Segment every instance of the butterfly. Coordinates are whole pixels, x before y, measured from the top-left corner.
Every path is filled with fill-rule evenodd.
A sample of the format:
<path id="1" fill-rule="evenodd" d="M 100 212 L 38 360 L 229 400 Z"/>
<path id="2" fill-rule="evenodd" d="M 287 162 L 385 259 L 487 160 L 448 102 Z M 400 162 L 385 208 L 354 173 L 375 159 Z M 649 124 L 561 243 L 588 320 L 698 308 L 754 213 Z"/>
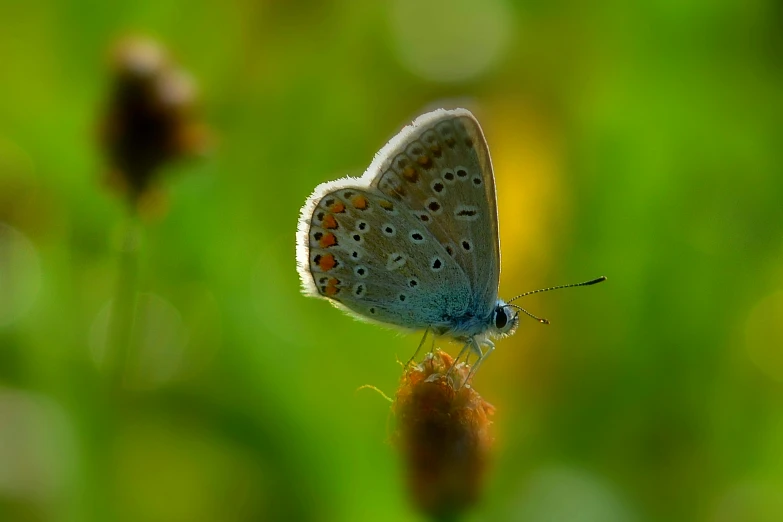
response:
<path id="1" fill-rule="evenodd" d="M 513 334 L 518 327 L 520 310 L 541 322 L 548 322 L 511 303 L 498 298 L 500 251 L 495 183 L 489 149 L 477 119 L 467 109 L 437 110 L 419 116 L 383 146 L 361 178 L 346 177 L 318 185 L 301 209 L 297 237 L 297 265 L 304 294 L 327 299 L 332 304 L 358 318 L 406 329 L 426 330 L 419 349 L 430 332 L 464 343 L 456 361 L 471 351 L 478 357 L 466 381 L 495 347 L 492 339 Z M 603 278 L 564 287 L 598 283 Z M 525 293 L 519 297 L 560 287 Z"/>

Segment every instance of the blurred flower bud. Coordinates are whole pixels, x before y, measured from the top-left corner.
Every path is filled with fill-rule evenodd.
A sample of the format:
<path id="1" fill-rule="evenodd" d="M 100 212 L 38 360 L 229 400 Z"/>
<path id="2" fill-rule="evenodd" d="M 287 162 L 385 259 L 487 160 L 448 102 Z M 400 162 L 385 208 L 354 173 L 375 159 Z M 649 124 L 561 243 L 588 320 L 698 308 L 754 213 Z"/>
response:
<path id="1" fill-rule="evenodd" d="M 205 150 L 207 129 L 195 119 L 196 88 L 191 78 L 168 60 L 165 50 L 151 39 L 131 38 L 119 42 L 112 55 L 112 80 L 108 102 L 101 126 L 101 141 L 109 168 L 109 182 L 136 203 L 153 185 L 159 168 L 168 162 L 196 155 Z"/>
<path id="2" fill-rule="evenodd" d="M 454 360 L 445 352 L 437 351 L 428 355 L 422 363 L 407 368 L 402 378 L 393 407 L 397 420 L 396 442 L 406 461 L 407 481 L 412 500 L 418 509 L 434 518 L 449 518 L 464 512 L 477 502 L 481 494 L 488 455 L 493 441 L 489 428 L 494 407 L 488 403 L 470 386 L 460 386 L 470 370 L 469 366 L 460 363 L 446 376 Z"/>

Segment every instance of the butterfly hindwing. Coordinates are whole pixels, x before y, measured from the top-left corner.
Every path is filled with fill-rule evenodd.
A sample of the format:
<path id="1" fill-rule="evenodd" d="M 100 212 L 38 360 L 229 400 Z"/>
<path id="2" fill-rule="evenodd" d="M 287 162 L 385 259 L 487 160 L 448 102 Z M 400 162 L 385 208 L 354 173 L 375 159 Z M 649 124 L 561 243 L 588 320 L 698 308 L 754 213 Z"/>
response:
<path id="1" fill-rule="evenodd" d="M 421 328 L 448 321 L 443 318 L 453 316 L 466 308 L 470 300 L 470 288 L 464 273 L 433 236 L 405 207 L 371 187 L 360 187 L 361 181 L 348 178 L 320 186 L 312 197 L 310 216 L 300 226 L 308 235 L 300 235 L 300 251 L 306 251 L 306 259 L 300 259 L 300 271 L 309 293 L 330 299 L 333 303 L 364 318 L 409 328 Z M 301 248 L 306 239 L 306 249 Z"/>

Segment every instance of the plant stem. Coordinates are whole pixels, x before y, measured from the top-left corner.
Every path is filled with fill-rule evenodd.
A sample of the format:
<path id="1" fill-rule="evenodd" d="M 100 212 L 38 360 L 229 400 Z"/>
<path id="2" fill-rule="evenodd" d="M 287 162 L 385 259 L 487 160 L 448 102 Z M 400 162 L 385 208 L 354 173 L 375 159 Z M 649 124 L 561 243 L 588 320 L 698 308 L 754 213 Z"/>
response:
<path id="1" fill-rule="evenodd" d="M 131 345 L 136 311 L 139 255 L 142 233 L 142 227 L 135 212 L 131 212 L 122 225 L 122 237 L 119 249 L 119 263 L 115 296 L 111 305 L 109 319 L 108 340 L 105 357 L 107 377 L 115 387 L 121 388 L 126 377 L 131 357 Z"/>

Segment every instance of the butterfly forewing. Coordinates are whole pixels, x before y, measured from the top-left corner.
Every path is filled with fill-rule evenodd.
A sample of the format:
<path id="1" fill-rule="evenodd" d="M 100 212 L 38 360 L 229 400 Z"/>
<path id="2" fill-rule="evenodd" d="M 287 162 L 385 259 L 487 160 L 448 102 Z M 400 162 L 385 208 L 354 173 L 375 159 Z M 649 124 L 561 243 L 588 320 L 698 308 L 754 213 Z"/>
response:
<path id="1" fill-rule="evenodd" d="M 318 294 L 365 318 L 410 328 L 422 328 L 436 324 L 447 323 L 449 318 L 463 311 L 470 301 L 470 287 L 464 273 L 433 236 L 405 207 L 372 187 L 346 186 L 327 192 L 317 200 L 308 224 L 308 269 Z"/>
<path id="2" fill-rule="evenodd" d="M 462 269 L 469 281 L 471 292 L 470 311 L 479 314 L 489 314 L 496 301 L 500 266 L 496 202 L 493 172 L 487 144 L 478 123 L 469 112 L 462 110 L 450 111 L 436 111 L 419 118 L 405 135 L 405 139 L 391 142 L 374 184 L 391 199 L 403 205 L 423 227 L 427 228 Z"/>

